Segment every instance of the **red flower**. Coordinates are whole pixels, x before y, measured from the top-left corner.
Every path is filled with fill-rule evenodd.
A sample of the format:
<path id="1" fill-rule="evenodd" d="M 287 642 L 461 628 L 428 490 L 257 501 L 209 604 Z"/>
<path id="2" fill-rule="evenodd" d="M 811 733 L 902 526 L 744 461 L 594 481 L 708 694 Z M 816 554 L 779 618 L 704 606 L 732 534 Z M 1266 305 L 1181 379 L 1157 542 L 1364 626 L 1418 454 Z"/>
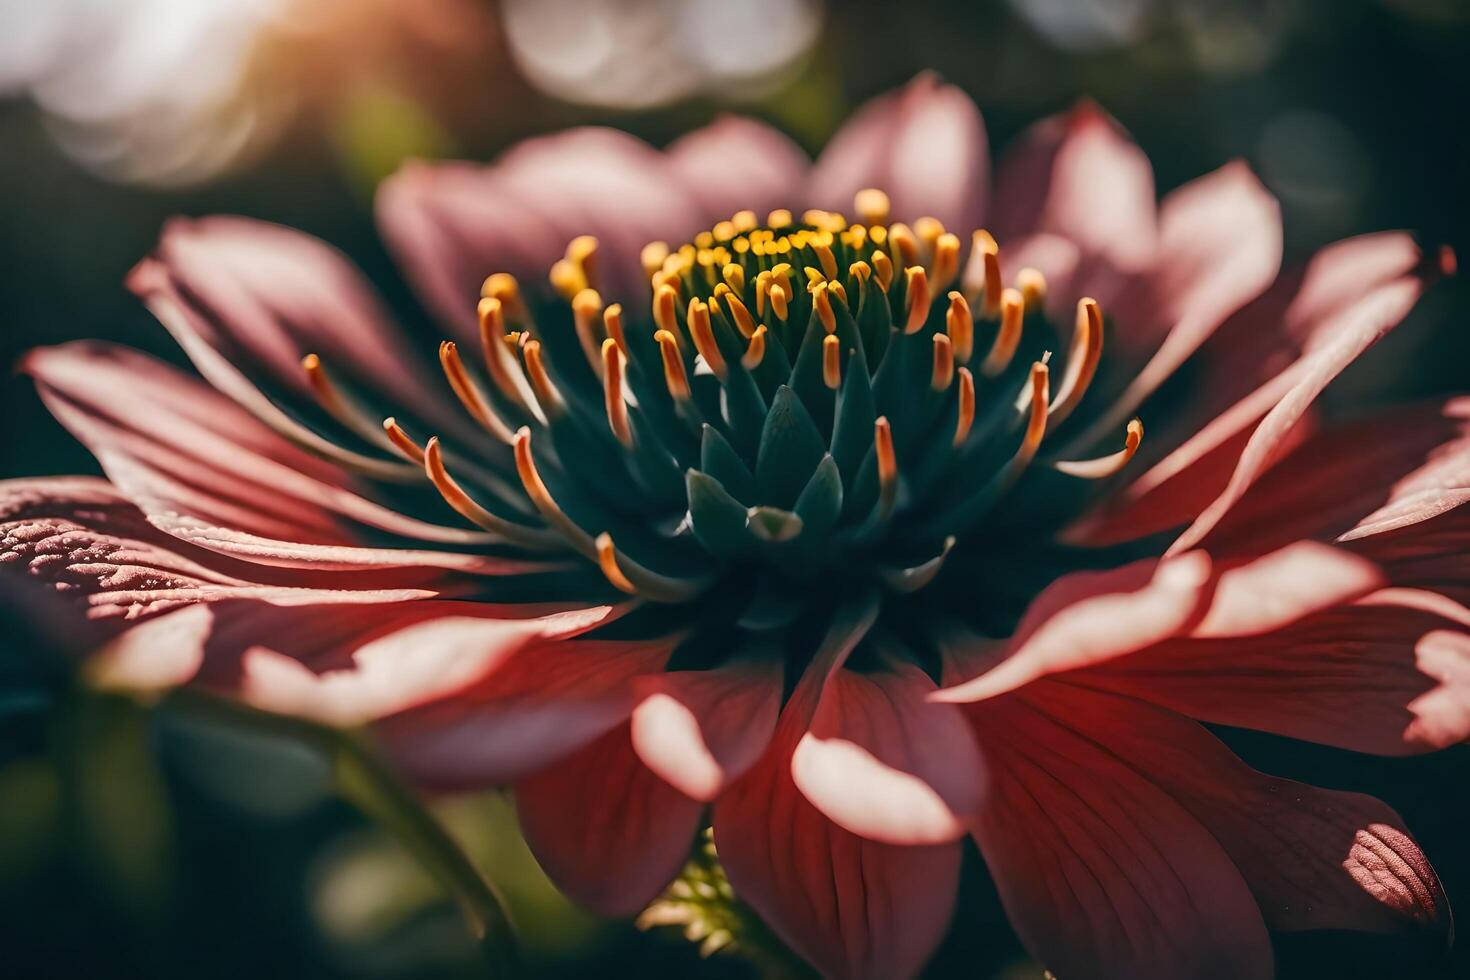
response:
<path id="1" fill-rule="evenodd" d="M 888 977 L 916 973 L 948 927 L 964 834 L 975 836 L 1022 940 L 1063 977 L 1269 975 L 1269 929 L 1448 930 L 1448 911 L 1434 873 L 1392 809 L 1371 798 L 1290 783 L 1249 770 L 1199 723 L 1226 723 L 1386 755 L 1459 743 L 1470 729 L 1470 587 L 1462 554 L 1470 483 L 1470 402 L 1455 401 L 1319 428 L 1310 407 L 1325 385 L 1405 314 L 1442 263 L 1396 233 L 1335 244 L 1281 277 L 1277 205 L 1238 162 L 1156 200 L 1148 161 L 1116 124 L 1092 105 L 1039 124 L 1001 161 L 992 197 L 983 122 L 962 93 L 926 78 L 863 109 L 812 166 L 786 139 L 752 121 L 726 118 L 659 153 L 615 131 L 584 130 L 524 143 L 492 166 L 418 165 L 389 181 L 378 198 L 382 230 L 422 296 L 460 345 L 483 346 L 487 382 L 451 342 L 439 351 L 456 407 L 357 272 L 330 248 L 288 230 L 230 217 L 175 223 L 130 280 L 209 384 L 119 348 L 86 343 L 35 352 L 24 362 L 56 416 L 95 452 L 110 480 L 29 480 L 3 485 L 4 565 L 53 583 L 110 634 L 87 668 L 100 680 L 135 687 L 195 683 L 333 723 L 371 722 L 386 751 L 426 787 L 513 784 L 531 847 L 571 897 L 611 915 L 635 912 L 666 886 L 708 818 L 732 884 L 794 948 L 829 975 Z M 548 270 L 565 303 L 520 286 L 492 270 L 537 279 Z M 784 207 L 846 208 L 857 194 L 858 226 L 828 211 L 754 213 Z"/>

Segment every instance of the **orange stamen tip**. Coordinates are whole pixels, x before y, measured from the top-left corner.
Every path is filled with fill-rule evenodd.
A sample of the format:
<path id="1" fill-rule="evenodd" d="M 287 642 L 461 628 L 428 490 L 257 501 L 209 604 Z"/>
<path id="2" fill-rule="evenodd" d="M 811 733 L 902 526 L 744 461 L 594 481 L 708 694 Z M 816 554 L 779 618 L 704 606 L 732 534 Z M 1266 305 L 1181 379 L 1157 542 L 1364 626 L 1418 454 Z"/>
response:
<path id="1" fill-rule="evenodd" d="M 965 442 L 972 428 L 975 414 L 975 395 L 974 378 L 968 368 L 960 367 L 957 372 L 959 377 L 958 414 L 952 445 L 958 448 Z"/>
<path id="2" fill-rule="evenodd" d="M 895 223 L 888 228 L 889 243 L 894 253 L 894 257 L 901 261 L 905 267 L 918 263 L 920 256 L 919 243 L 913 231 L 904 223 Z"/>
<path id="3" fill-rule="evenodd" d="M 880 484 L 886 490 L 892 488 L 897 478 L 897 465 L 890 424 L 885 416 L 880 416 L 874 422 L 874 440 Z"/>
<path id="4" fill-rule="evenodd" d="M 953 345 L 950 336 L 937 332 L 933 337 L 933 363 L 931 377 L 931 387 L 936 391 L 945 391 L 954 379 L 955 366 Z"/>
<path id="5" fill-rule="evenodd" d="M 852 263 L 849 268 L 849 275 L 857 285 L 860 285 L 868 279 L 873 273 L 872 267 L 865 261 L 859 260 Z"/>
<path id="6" fill-rule="evenodd" d="M 669 245 L 663 241 L 654 241 L 644 245 L 640 253 L 640 262 L 647 275 L 651 278 L 658 272 L 662 270 L 664 264 L 670 253 Z"/>
<path id="7" fill-rule="evenodd" d="M 1000 327 L 991 350 L 980 368 L 987 377 L 994 377 L 1003 372 L 1010 363 L 1019 342 L 1024 322 L 1024 300 L 1018 290 L 1008 288 L 1003 291 L 1000 307 L 1001 319 Z"/>
<path id="8" fill-rule="evenodd" d="M 770 299 L 773 311 L 783 322 L 787 319 L 789 311 L 789 304 L 791 297 L 787 286 L 780 281 L 773 281 L 770 288 Z"/>
<path id="9" fill-rule="evenodd" d="M 819 319 L 826 333 L 833 334 L 836 330 L 836 317 L 830 299 L 828 286 L 826 282 L 816 283 L 812 290 L 813 305 Z"/>
<path id="10" fill-rule="evenodd" d="M 786 209 L 777 209 L 769 212 L 766 224 L 769 228 L 776 229 L 790 226 L 793 222 L 793 215 L 791 211 Z"/>
<path id="11" fill-rule="evenodd" d="M 893 279 L 894 269 L 892 262 L 886 252 L 880 251 L 874 251 L 870 257 L 871 264 L 880 286 L 886 292 L 890 287 Z"/>
<path id="12" fill-rule="evenodd" d="M 957 361 L 963 364 L 968 362 L 973 352 L 974 325 L 970 307 L 961 292 L 949 291 L 948 296 L 950 303 L 946 313 L 946 328 L 954 346 L 954 354 Z"/>
<path id="13" fill-rule="evenodd" d="M 1047 289 L 1046 279 L 1040 271 L 1034 268 L 1027 267 L 1020 270 L 1017 274 L 1017 285 L 1021 292 L 1027 309 L 1032 310 L 1040 309 L 1045 300 Z"/>
<path id="14" fill-rule="evenodd" d="M 911 334 L 918 331 L 924 324 L 927 319 L 932 301 L 926 271 L 920 266 L 910 266 L 905 270 L 906 280 L 906 294 L 907 314 L 905 328 L 905 333 Z"/>
<path id="15" fill-rule="evenodd" d="M 1112 454 L 1095 459 L 1079 461 L 1061 461 L 1052 465 L 1060 472 L 1075 477 L 1085 479 L 1103 479 L 1114 475 L 1122 470 L 1132 459 L 1140 445 L 1143 435 L 1143 427 L 1141 421 L 1136 418 L 1128 422 L 1124 448 Z"/>
<path id="16" fill-rule="evenodd" d="M 841 382 L 840 353 L 840 340 L 833 333 L 823 338 L 823 379 L 827 387 L 834 390 L 838 388 Z"/>
<path id="17" fill-rule="evenodd" d="M 620 443 L 630 449 L 634 443 L 629 425 L 627 407 L 623 393 L 623 376 L 622 355 L 618 344 L 612 337 L 603 341 L 601 349 L 606 412 L 611 430 Z"/>
<path id="18" fill-rule="evenodd" d="M 748 347 L 741 359 L 742 366 L 748 371 L 753 370 L 762 362 L 765 351 L 765 340 L 767 329 L 764 325 L 759 325 L 752 333 Z"/>
<path id="19" fill-rule="evenodd" d="M 610 534 L 604 532 L 596 537 L 595 544 L 600 569 L 611 584 L 619 590 L 632 595 L 638 595 L 639 591 L 623 572 L 618 563 L 616 548 Z"/>
<path id="20" fill-rule="evenodd" d="M 687 318 L 690 333 L 696 349 L 714 374 L 722 381 L 729 375 L 727 365 L 715 339 L 708 305 L 696 297 L 691 299 L 688 307 Z"/>
<path id="21" fill-rule="evenodd" d="M 674 287 L 668 284 L 658 285 L 655 291 L 652 310 L 655 323 L 659 330 L 666 331 L 672 334 L 678 329 L 676 314 L 678 294 Z"/>
<path id="22" fill-rule="evenodd" d="M 671 396 L 678 400 L 688 400 L 692 394 L 684 364 L 674 334 L 667 330 L 658 330 L 655 334 L 655 340 L 659 344 L 664 369 L 666 384 Z"/>
<path id="23" fill-rule="evenodd" d="M 609 339 L 615 341 L 618 347 L 627 356 L 627 346 L 624 329 L 621 303 L 612 303 L 603 310 L 604 327 Z"/>
<path id="24" fill-rule="evenodd" d="M 952 233 L 943 233 L 936 240 L 933 254 L 934 284 L 936 289 L 945 289 L 954 281 L 959 271 L 960 239 Z"/>

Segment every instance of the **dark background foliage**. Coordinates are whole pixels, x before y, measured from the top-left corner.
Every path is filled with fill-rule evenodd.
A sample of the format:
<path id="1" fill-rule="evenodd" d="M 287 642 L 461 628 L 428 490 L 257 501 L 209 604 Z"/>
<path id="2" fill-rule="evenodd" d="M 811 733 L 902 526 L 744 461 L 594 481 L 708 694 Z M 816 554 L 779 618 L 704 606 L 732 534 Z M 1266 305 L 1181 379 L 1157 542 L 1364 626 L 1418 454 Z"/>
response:
<path id="1" fill-rule="evenodd" d="M 450 904 L 407 856 L 328 789 L 322 759 L 294 745 L 230 730 L 178 704 L 152 709 L 76 691 L 62 669 L 64 643 L 4 609 L 0 645 L 0 973 L 21 977 L 449 977 L 477 975 L 477 959 Z M 1151 156 L 1161 191 L 1243 155 L 1283 202 L 1289 261 L 1328 241 L 1359 232 L 1404 227 L 1465 254 L 1470 223 L 1470 132 L 1463 103 L 1470 88 L 1470 10 L 1458 0 L 1176 0 L 916 3 L 831 0 L 815 47 L 773 91 L 735 108 L 773 120 L 814 151 L 859 102 L 930 68 L 967 90 L 982 107 L 997 148 L 1037 117 L 1089 95 L 1118 117 Z M 281 222 L 329 239 L 358 261 L 407 317 L 414 314 L 372 227 L 371 183 L 394 163 L 400 117 L 304 116 L 272 150 L 225 176 L 192 188 L 150 188 L 102 180 L 61 153 L 37 104 L 19 96 L 0 103 L 0 360 L 10 364 L 28 347 L 85 337 L 108 337 L 178 361 L 163 331 L 120 285 L 170 215 L 230 212 Z M 675 934 L 593 922 L 552 895 L 517 839 L 507 803 L 493 796 L 448 802 L 445 816 L 508 894 L 536 973 L 551 976 L 748 974 L 738 959 L 701 961 Z M 1470 895 L 1468 751 L 1388 761 L 1227 731 L 1226 738 L 1254 765 L 1281 775 L 1382 796 L 1404 815 L 1437 865 L 1452 898 Z M 492 29 L 483 69 L 438 102 L 429 149 L 487 160 L 521 137 L 584 122 L 618 125 L 659 145 L 729 107 L 716 92 L 638 113 L 589 108 L 550 98 L 520 76 Z M 1463 278 L 1438 286 L 1399 330 L 1332 388 L 1328 405 L 1339 412 L 1470 388 L 1469 291 Z M 1411 940 L 1307 934 L 1278 941 L 1283 976 L 1446 977 L 1470 975 L 1466 953 L 1444 956 Z M 934 976 L 1039 976 L 1004 923 L 982 867 L 972 854 L 962 889 L 963 922 L 930 969 Z M 0 385 L 0 476 L 98 472 L 95 463 L 45 414 L 24 378 Z M 1099 39 L 1088 11 L 1133 10 L 1129 28 Z"/>

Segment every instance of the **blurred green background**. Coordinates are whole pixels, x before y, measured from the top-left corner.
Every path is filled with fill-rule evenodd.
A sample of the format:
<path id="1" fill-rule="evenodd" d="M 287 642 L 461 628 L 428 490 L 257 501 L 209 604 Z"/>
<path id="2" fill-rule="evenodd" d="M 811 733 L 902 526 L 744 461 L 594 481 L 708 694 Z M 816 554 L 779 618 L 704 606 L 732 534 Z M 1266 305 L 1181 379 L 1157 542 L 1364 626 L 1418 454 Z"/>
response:
<path id="1" fill-rule="evenodd" d="M 861 101 L 933 68 L 977 99 L 997 148 L 1038 117 L 1090 95 L 1118 117 L 1151 156 L 1161 191 L 1243 155 L 1283 203 L 1289 260 L 1340 236 L 1401 227 L 1466 254 L 1470 224 L 1470 5 L 1460 0 L 973 0 L 964 3 L 777 0 L 735 2 L 394 0 L 149 0 L 0 2 L 0 358 L 8 364 L 29 347 L 83 337 L 116 339 L 178 362 L 167 336 L 120 285 L 170 215 L 232 212 L 284 223 L 331 240 L 362 265 L 405 319 L 418 316 L 373 231 L 371 188 L 408 156 L 490 158 L 524 136 L 589 122 L 622 127 L 658 145 L 730 109 L 770 119 L 814 152 Z M 451 902 L 405 851 L 335 793 L 321 753 L 219 721 L 182 702 L 151 709 L 74 689 L 51 643 L 9 615 L 0 652 L 0 974 L 9 977 L 461 977 L 483 970 Z M 444 801 L 441 815 L 507 896 L 536 976 L 751 975 L 740 958 L 702 959 L 675 931 L 596 921 L 571 909 L 545 883 L 515 832 L 512 807 L 496 795 Z M 1381 795 L 1407 817 L 1453 897 L 1470 895 L 1470 750 L 1391 762 L 1226 732 L 1247 761 L 1282 775 Z M 1331 389 L 1328 406 L 1340 411 L 1470 388 L 1464 278 L 1437 287 L 1398 332 Z M 1470 977 L 1470 960 L 1375 937 L 1304 935 L 1279 942 L 1284 976 Z M 932 976 L 1039 976 L 1001 919 L 995 897 L 973 855 L 961 890 L 965 928 L 956 932 L 931 968 Z M 23 379 L 0 385 L 0 476 L 98 471 L 94 462 L 46 414 Z"/>

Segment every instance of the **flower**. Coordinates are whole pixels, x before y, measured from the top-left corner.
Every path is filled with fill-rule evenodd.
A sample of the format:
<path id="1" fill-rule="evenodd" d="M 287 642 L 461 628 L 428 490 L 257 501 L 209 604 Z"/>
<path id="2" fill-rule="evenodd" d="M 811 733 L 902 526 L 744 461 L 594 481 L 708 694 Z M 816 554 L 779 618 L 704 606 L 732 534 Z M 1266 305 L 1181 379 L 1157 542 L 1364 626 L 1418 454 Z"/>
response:
<path id="1" fill-rule="evenodd" d="M 1269 975 L 1271 930 L 1325 928 L 1447 933 L 1449 914 L 1434 872 L 1394 811 L 1372 798 L 1295 784 L 1250 770 L 1199 723 L 1221 723 L 1386 755 L 1459 743 L 1470 729 L 1470 591 L 1464 559 L 1470 402 L 1456 399 L 1349 424 L 1319 425 L 1311 404 L 1330 380 L 1401 318 L 1449 261 L 1392 232 L 1337 243 L 1281 277 L 1279 212 L 1245 165 L 1235 162 L 1156 200 L 1149 162 L 1116 123 L 1091 104 L 1036 125 L 1000 162 L 992 195 L 983 121 L 966 96 L 928 76 L 863 108 L 814 163 L 764 125 L 727 117 L 659 152 L 613 130 L 581 130 L 525 143 L 491 166 L 418 164 L 386 182 L 377 201 L 383 235 L 452 339 L 439 346 L 441 385 L 358 273 L 323 243 L 239 217 L 176 222 L 130 280 L 206 381 L 117 347 L 80 343 L 31 353 L 24 365 L 57 418 L 94 451 L 110 480 L 36 479 L 3 485 L 4 565 L 53 583 L 111 635 L 86 667 L 98 682 L 145 688 L 191 683 L 335 724 L 367 724 L 388 755 L 427 788 L 510 784 L 531 846 L 569 896 L 605 914 L 634 914 L 677 874 L 708 820 L 731 886 L 798 952 L 830 976 L 914 974 L 948 928 L 964 836 L 977 840 L 1016 930 L 1038 958 L 1066 977 Z"/>

